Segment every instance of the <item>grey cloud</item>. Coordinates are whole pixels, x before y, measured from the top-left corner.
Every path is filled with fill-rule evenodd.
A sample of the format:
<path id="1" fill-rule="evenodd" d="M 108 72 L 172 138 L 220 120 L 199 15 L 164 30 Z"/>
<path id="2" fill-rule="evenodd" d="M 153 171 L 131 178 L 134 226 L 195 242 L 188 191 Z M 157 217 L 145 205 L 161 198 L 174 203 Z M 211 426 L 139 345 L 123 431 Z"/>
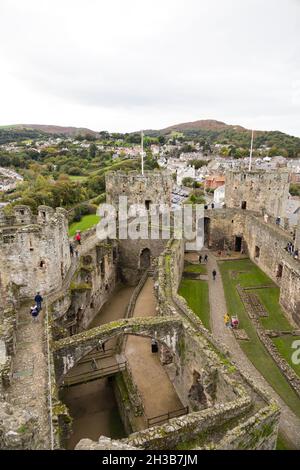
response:
<path id="1" fill-rule="evenodd" d="M 15 0 L 2 0 L 0 8 L 0 51 L 2 63 L 33 94 L 37 91 L 47 98 L 56 97 L 67 107 L 73 105 L 85 107 L 87 115 L 82 117 L 84 126 L 90 109 L 109 110 L 127 109 L 143 116 L 158 110 L 160 116 L 167 110 L 170 115 L 186 116 L 190 113 L 197 118 L 232 116 L 238 124 L 248 120 L 263 122 L 269 127 L 277 126 L 281 116 L 285 127 L 295 133 L 297 117 L 300 112 L 297 84 L 300 80 L 299 57 L 300 35 L 299 31 L 300 3 L 294 0 L 243 0 L 213 0 L 209 2 L 170 0 L 160 1 L 112 0 L 108 2 L 87 1 L 83 4 L 77 0 L 48 1 L 28 0 L 22 6 Z M 41 108 L 41 115 L 45 122 L 47 110 Z"/>

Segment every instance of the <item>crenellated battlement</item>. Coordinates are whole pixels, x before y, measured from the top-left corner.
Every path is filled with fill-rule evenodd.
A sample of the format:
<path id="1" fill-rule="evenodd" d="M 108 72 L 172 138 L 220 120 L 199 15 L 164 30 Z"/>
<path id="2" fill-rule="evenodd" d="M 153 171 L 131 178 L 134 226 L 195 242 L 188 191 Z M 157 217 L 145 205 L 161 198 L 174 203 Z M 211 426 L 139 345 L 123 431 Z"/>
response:
<path id="1" fill-rule="evenodd" d="M 116 206 L 118 205 L 119 200 L 119 196 L 126 196 L 128 199 L 128 204 L 145 204 L 147 208 L 151 204 L 171 204 L 171 196 L 173 181 L 171 173 L 163 171 L 147 171 L 142 174 L 136 171 L 125 173 L 121 171 L 114 172 L 106 173 L 106 186 L 107 202 Z"/>
<path id="2" fill-rule="evenodd" d="M 68 225 L 67 212 L 62 208 L 55 209 L 47 206 L 38 206 L 38 214 L 33 214 L 29 206 L 19 205 L 13 208 L 12 214 L 6 214 L 4 210 L 0 210 L 0 281 L 6 290 L 11 285 L 19 286 L 20 297 L 29 297 L 39 290 L 45 293 L 59 287 L 70 266 L 70 252 L 68 234 Z"/>
<path id="3" fill-rule="evenodd" d="M 55 211 L 53 208 L 43 205 L 38 207 L 38 213 L 34 214 L 29 206 L 23 205 L 15 205 L 12 210 L 12 214 L 7 214 L 4 208 L 0 210 L 0 229 L 3 227 L 7 227 L 11 228 L 20 226 L 35 225 L 43 225 L 49 223 L 58 223 L 62 221 L 67 215 L 67 211 L 62 208 L 57 208 Z"/>
<path id="4" fill-rule="evenodd" d="M 257 170 L 249 171 L 243 171 L 231 170 L 226 173 L 225 192 L 225 197 L 226 207 L 231 208 L 244 209 L 269 215 L 275 218 L 279 217 L 283 219 L 285 215 L 285 210 L 289 192 L 289 174 L 286 170 L 268 171 Z"/>

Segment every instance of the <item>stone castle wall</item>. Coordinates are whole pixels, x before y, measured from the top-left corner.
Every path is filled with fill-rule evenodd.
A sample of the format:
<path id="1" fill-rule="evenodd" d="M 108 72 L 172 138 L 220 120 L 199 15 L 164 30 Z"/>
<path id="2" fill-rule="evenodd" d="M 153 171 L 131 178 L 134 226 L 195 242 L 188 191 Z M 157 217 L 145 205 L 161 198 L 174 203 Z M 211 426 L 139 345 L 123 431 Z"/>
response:
<path id="1" fill-rule="evenodd" d="M 199 319 L 189 308 L 184 299 L 177 295 L 178 285 L 182 270 L 180 261 L 184 254 L 184 246 L 182 241 L 172 240 L 159 259 L 157 293 L 161 316 L 168 315 L 172 313 L 183 321 L 185 334 L 178 342 L 178 358 L 173 362 L 177 368 L 172 378 L 170 369 L 169 375 L 183 403 L 188 403 L 191 411 L 196 409 L 201 410 L 178 419 L 169 421 L 168 426 L 144 431 L 137 436 L 141 445 L 147 448 L 172 448 L 186 440 L 187 443 L 196 439 L 201 448 L 231 449 L 275 449 L 279 419 L 279 409 L 266 393 L 258 388 L 248 377 L 238 371 L 234 365 L 230 363 L 226 349 L 208 332 Z M 226 432 L 221 441 L 208 432 L 212 428 L 218 434 L 216 430 L 227 426 L 227 422 L 233 417 L 232 412 L 241 415 L 235 427 Z M 248 412 L 254 404 L 256 411 L 242 421 L 242 425 L 239 421 L 247 408 Z M 127 441 L 134 445 L 138 443 L 133 434 Z M 143 443 L 140 439 L 142 433 L 148 438 Z M 234 388 L 231 373 L 235 371 Z M 221 416 L 218 412 L 221 408 L 224 412 Z M 172 429 L 172 433 L 168 433 L 166 429 Z M 204 432 L 208 438 L 202 438 Z M 206 416 L 201 423 L 201 416 Z"/>
<path id="2" fill-rule="evenodd" d="M 107 203 L 111 204 L 118 208 L 119 196 L 127 196 L 128 200 L 128 205 L 137 204 L 145 205 L 146 201 L 150 204 L 165 204 L 170 206 L 171 202 L 171 196 L 173 181 L 171 174 L 166 172 L 158 171 L 145 172 L 143 175 L 135 171 L 127 173 L 119 172 L 111 172 L 106 175 L 106 199 Z"/>
<path id="3" fill-rule="evenodd" d="M 230 171 L 226 173 L 225 192 L 225 197 L 226 207 L 231 208 L 237 208 L 242 209 L 242 203 L 246 202 L 246 209 L 260 213 L 266 213 L 273 217 L 279 217 L 283 219 L 285 216 L 285 209 L 289 193 L 289 174 L 285 171 L 268 172 L 262 171 L 242 171 Z"/>
<path id="4" fill-rule="evenodd" d="M 151 264 L 154 259 L 160 255 L 164 249 L 168 240 L 164 240 L 160 239 L 156 240 L 133 240 L 128 239 L 128 240 L 118 240 L 119 252 L 119 259 L 120 271 L 123 281 L 130 285 L 136 285 L 141 277 L 145 270 L 143 266 L 141 256 L 144 250 L 149 250 L 150 262 Z"/>
<path id="5" fill-rule="evenodd" d="M 291 321 L 300 325 L 300 261 L 295 259 L 287 253 L 285 249 L 289 241 L 293 241 L 291 235 L 271 222 L 265 223 L 262 217 L 259 217 L 249 211 L 245 211 L 231 209 L 209 210 L 204 213 L 207 220 L 209 245 L 214 249 L 222 250 L 227 249 L 235 250 L 236 237 L 242 237 L 242 249 L 249 255 L 250 259 L 258 265 L 280 288 L 280 301 Z M 277 276 L 282 269 L 281 277 Z"/>
<path id="6" fill-rule="evenodd" d="M 4 212 L 0 212 L 0 286 L 16 285 L 19 289 L 20 297 L 32 297 L 38 290 L 42 293 L 48 293 L 60 287 L 63 279 L 71 265 L 68 235 L 68 223 L 65 209 L 54 209 L 42 205 L 38 209 L 38 215 L 34 216 L 29 208 L 25 206 L 15 206 L 14 215 L 7 217 Z"/>
<path id="7" fill-rule="evenodd" d="M 57 326 L 69 328 L 69 333 L 75 334 L 87 328 L 99 312 L 101 308 L 109 299 L 112 295 L 116 286 L 118 279 L 118 251 L 117 242 L 111 241 L 110 243 L 98 242 L 96 246 L 87 252 L 82 257 L 78 268 L 74 274 L 71 283 L 69 291 L 63 296 L 53 303 L 52 310 L 52 314 Z M 70 328 L 65 326 L 70 324 Z"/>
<path id="8" fill-rule="evenodd" d="M 284 231 L 279 229 L 273 224 L 266 224 L 263 220 L 253 216 L 249 215 L 245 218 L 244 236 L 247 243 L 250 258 L 258 264 L 266 273 L 269 276 L 276 282 L 277 280 L 276 276 L 278 269 L 278 265 L 282 262 L 286 245 L 290 239 L 290 236 Z"/>
<path id="9" fill-rule="evenodd" d="M 232 209 L 205 210 L 205 225 L 207 228 L 205 231 L 205 241 L 208 247 L 214 249 L 214 250 L 235 249 L 235 237 L 240 237 L 244 238 L 243 236 L 245 224 L 245 214 L 239 210 Z M 245 252 L 247 248 L 245 243 L 241 245 Z"/>
<path id="10" fill-rule="evenodd" d="M 296 231 L 295 240 L 295 248 L 299 250 L 300 253 L 300 215 L 299 215 L 297 227 Z"/>
<path id="11" fill-rule="evenodd" d="M 284 307 L 286 312 L 290 315 L 292 320 L 299 326 L 300 324 L 300 269 L 299 262 L 290 259 L 283 263 L 284 265 L 280 287 L 280 304 Z"/>

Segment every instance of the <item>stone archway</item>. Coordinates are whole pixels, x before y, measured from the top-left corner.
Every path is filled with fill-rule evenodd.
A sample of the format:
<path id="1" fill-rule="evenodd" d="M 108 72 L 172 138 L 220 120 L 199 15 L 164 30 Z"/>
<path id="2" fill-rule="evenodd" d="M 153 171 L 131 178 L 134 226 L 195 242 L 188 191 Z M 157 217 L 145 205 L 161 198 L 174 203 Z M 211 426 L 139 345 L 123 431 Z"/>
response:
<path id="1" fill-rule="evenodd" d="M 113 322 L 83 332 L 73 336 L 56 341 L 53 345 L 53 352 L 56 375 L 58 384 L 63 380 L 63 376 L 81 360 L 86 355 L 101 343 L 106 342 L 114 337 L 122 335 L 136 335 L 155 339 L 161 345 L 165 345 L 172 355 L 176 355 L 176 346 L 183 332 L 181 321 L 172 317 L 154 317 L 152 318 L 142 318 L 126 320 L 121 320 L 117 322 Z"/>
<path id="2" fill-rule="evenodd" d="M 208 248 L 210 247 L 210 222 L 211 222 L 210 218 L 206 217 L 204 219 L 204 246 Z"/>
<path id="3" fill-rule="evenodd" d="M 151 252 L 149 248 L 143 248 L 140 253 L 139 264 L 139 268 L 143 270 L 145 270 L 149 268 L 151 263 Z"/>

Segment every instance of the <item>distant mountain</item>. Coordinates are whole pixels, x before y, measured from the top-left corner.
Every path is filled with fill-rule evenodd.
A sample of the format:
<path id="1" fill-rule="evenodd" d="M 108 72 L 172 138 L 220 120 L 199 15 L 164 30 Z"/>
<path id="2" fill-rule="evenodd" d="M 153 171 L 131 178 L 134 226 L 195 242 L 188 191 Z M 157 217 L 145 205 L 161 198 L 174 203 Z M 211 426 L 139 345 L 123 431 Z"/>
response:
<path id="1" fill-rule="evenodd" d="M 68 127 L 62 126 L 50 125 L 28 124 L 17 124 L 19 125 L 8 126 L 4 127 L 7 129 L 26 130 L 34 130 L 42 132 L 42 133 L 59 135 L 74 136 L 81 134 L 82 135 L 96 135 L 96 132 L 87 128 L 79 128 L 71 126 L 66 126 Z"/>
<path id="2" fill-rule="evenodd" d="M 170 126 L 160 130 L 151 130 L 144 131 L 146 136 L 157 137 L 162 136 L 167 137 L 171 137 L 173 132 L 179 132 L 183 134 L 186 140 L 193 140 L 201 142 L 208 148 L 215 144 L 232 146 L 238 149 L 249 149 L 251 137 L 251 131 L 239 125 L 229 125 L 223 122 L 215 120 L 200 120 L 192 122 L 182 123 Z M 35 140 L 49 137 L 49 135 L 59 137 L 75 137 L 80 135 L 90 137 L 101 137 L 101 134 L 87 128 L 68 126 L 45 125 L 33 124 L 18 124 L 20 125 L 0 126 L 0 144 L 23 141 L 29 139 Z M 300 138 L 288 135 L 279 131 L 260 131 L 256 130 L 254 136 L 254 149 L 262 147 L 271 148 L 270 155 L 281 155 L 293 158 L 300 158 Z M 136 134 L 137 142 L 139 142 L 139 137 L 138 133 L 124 134 L 125 137 L 132 134 Z M 229 155 L 235 156 L 239 153 L 233 149 Z"/>
<path id="3" fill-rule="evenodd" d="M 247 131 L 244 127 L 239 126 L 229 125 L 223 122 L 215 120 L 197 120 L 199 121 L 188 122 L 170 126 L 159 131 L 159 132 L 167 134 L 173 131 L 182 132 L 190 130 L 209 130 L 213 131 L 216 130 L 220 130 L 233 129 L 239 131 Z"/>
<path id="4" fill-rule="evenodd" d="M 176 124 L 160 130 L 151 130 L 145 131 L 145 134 L 152 137 L 160 137 L 158 136 L 172 137 L 172 132 L 177 132 L 182 133 L 187 140 L 193 140 L 205 142 L 207 147 L 215 144 L 228 145 L 243 149 L 249 149 L 251 138 L 251 130 L 238 125 L 229 125 L 223 122 L 215 120 L 198 120 L 198 121 Z M 271 156 L 278 155 L 294 158 L 300 158 L 300 138 L 288 135 L 279 131 L 260 131 L 256 130 L 254 134 L 254 149 L 263 147 L 271 148 Z M 234 148 L 231 153 L 234 157 L 236 154 Z"/>
<path id="5" fill-rule="evenodd" d="M 20 142 L 25 140 L 29 140 L 46 139 L 50 136 L 57 137 L 75 137 L 79 135 L 86 136 L 95 136 L 99 135 L 96 132 L 86 128 L 80 128 L 69 126 L 68 127 L 51 125 L 25 124 L 19 124 L 17 125 L 0 126 L 0 144 L 6 144 L 12 142 Z"/>

